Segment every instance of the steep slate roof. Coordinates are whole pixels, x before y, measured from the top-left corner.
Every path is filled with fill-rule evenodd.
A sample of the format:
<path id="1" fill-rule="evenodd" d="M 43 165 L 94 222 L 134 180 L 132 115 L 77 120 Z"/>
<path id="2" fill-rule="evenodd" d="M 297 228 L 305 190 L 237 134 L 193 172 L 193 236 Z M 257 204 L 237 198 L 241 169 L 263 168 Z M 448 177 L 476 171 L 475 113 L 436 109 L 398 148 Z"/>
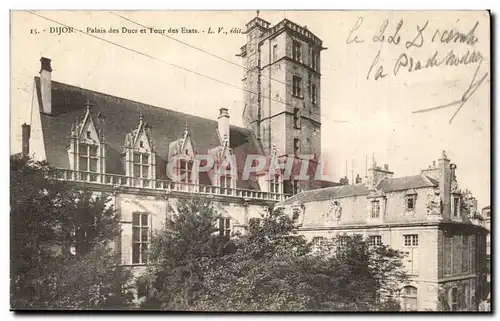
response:
<path id="1" fill-rule="evenodd" d="M 322 201 L 332 199 L 330 198 L 337 199 L 349 197 L 368 195 L 370 191 L 363 182 L 362 184 L 350 185 L 345 185 L 320 189 L 301 192 L 290 198 L 276 205 L 279 206 L 290 205 L 296 202 L 302 203 Z M 438 181 L 422 174 L 418 175 L 383 179 L 375 186 L 375 190 L 380 190 L 385 193 L 390 192 L 427 187 L 438 187 Z"/>
<path id="2" fill-rule="evenodd" d="M 82 120 L 85 112 L 85 104 L 88 100 L 91 104 L 90 111 L 95 122 L 97 113 L 102 113 L 106 118 L 105 132 L 106 146 L 106 173 L 125 174 L 121 153 L 126 134 L 137 126 L 139 117 L 139 109 L 142 113 L 145 121 L 152 125 L 152 137 L 155 144 L 157 155 L 156 161 L 158 178 L 166 178 L 166 161 L 168 156 L 169 144 L 183 135 L 187 123 L 194 147 L 198 154 L 205 154 L 210 149 L 220 145 L 217 130 L 217 121 L 203 118 L 149 105 L 134 101 L 58 82 L 52 80 L 52 114 L 48 115 L 41 112 L 41 123 L 47 161 L 53 166 L 63 168 L 69 168 L 69 159 L 67 149 L 70 143 L 70 133 L 71 125 L 77 117 Z M 247 154 L 263 154 L 261 143 L 257 140 L 252 130 L 234 126 L 230 126 L 230 145 L 237 157 L 238 171 L 242 171 Z M 258 188 L 258 183 L 238 181 L 237 188 Z M 42 103 L 39 77 L 35 77 L 36 90 L 40 107 Z M 205 183 L 207 179 L 200 177 Z"/>
<path id="3" fill-rule="evenodd" d="M 422 174 L 419 175 L 409 176 L 386 179 L 381 180 L 376 186 L 376 190 L 382 190 L 384 193 L 389 192 L 419 188 L 426 187 L 435 187 L 440 184 L 434 179 Z"/>
<path id="4" fill-rule="evenodd" d="M 365 184 L 357 184 L 355 185 L 345 185 L 333 187 L 312 190 L 301 192 L 286 200 L 276 205 L 278 206 L 283 205 L 290 205 L 296 202 L 304 203 L 311 202 L 328 200 L 331 198 L 335 198 L 335 199 L 355 196 L 368 195 L 369 191 Z"/>

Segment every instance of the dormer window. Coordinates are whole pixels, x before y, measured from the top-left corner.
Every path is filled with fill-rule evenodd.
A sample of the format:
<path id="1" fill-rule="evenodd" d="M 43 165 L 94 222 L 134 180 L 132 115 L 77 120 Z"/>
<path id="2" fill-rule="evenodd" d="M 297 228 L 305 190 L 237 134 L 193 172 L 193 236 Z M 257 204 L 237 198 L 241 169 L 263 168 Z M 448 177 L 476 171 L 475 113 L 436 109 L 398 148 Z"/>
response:
<path id="1" fill-rule="evenodd" d="M 70 167 L 71 169 L 79 172 L 76 177 L 77 179 L 85 181 L 99 181 L 101 177 L 92 173 L 105 173 L 105 145 L 100 140 L 104 137 L 102 132 L 98 131 L 93 122 L 89 107 L 87 108 L 84 117 L 81 121 L 77 119 L 72 125 L 70 136 L 70 144 L 68 148 L 68 152 Z"/>
<path id="2" fill-rule="evenodd" d="M 134 154 L 133 161 L 134 173 L 134 177 L 139 178 L 149 178 L 150 176 L 149 171 L 150 167 L 149 160 L 149 153 L 141 153 L 135 152 Z"/>
<path id="3" fill-rule="evenodd" d="M 229 174 L 223 174 L 225 175 L 221 175 L 219 180 L 220 182 L 221 193 L 224 194 L 230 195 L 231 194 L 232 182 L 232 176 Z"/>
<path id="4" fill-rule="evenodd" d="M 274 175 L 273 176 L 269 182 L 269 192 L 273 193 L 277 193 L 277 194 L 281 193 L 282 185 L 282 176 L 278 174 Z"/>
<path id="5" fill-rule="evenodd" d="M 410 190 L 405 193 L 405 208 L 406 212 L 411 212 L 415 211 L 416 205 L 417 194 L 415 190 Z"/>
<path id="6" fill-rule="evenodd" d="M 186 183 L 191 183 L 192 178 L 193 166 L 193 161 L 189 160 L 181 159 L 179 161 L 179 165 L 178 169 L 179 173 L 180 181 Z"/>
<path id="7" fill-rule="evenodd" d="M 154 144 L 151 138 L 151 127 L 145 121 L 144 123 L 142 113 L 139 116 L 139 123 L 136 128 L 126 135 L 123 153 L 125 164 L 126 176 L 134 178 L 132 181 L 134 186 L 147 187 L 153 186 L 152 185 L 156 175 L 155 170 L 156 164 L 155 160 L 156 156 Z"/>
<path id="8" fill-rule="evenodd" d="M 83 171 L 98 172 L 98 145 L 85 144 L 81 143 L 79 145 L 79 170 Z"/>

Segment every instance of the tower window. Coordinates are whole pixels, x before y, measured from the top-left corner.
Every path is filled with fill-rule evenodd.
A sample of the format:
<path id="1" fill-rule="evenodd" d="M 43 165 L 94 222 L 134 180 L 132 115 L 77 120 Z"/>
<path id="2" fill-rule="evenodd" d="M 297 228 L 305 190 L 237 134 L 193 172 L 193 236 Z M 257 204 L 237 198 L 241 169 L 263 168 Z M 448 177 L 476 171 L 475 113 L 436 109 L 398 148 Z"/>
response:
<path id="1" fill-rule="evenodd" d="M 273 54 L 272 52 L 273 58 L 273 62 L 277 60 L 278 48 L 277 44 L 276 43 L 273 47 Z"/>
<path id="2" fill-rule="evenodd" d="M 294 123 L 294 127 L 298 129 L 300 129 L 300 109 L 298 108 L 294 108 L 293 117 Z"/>
<path id="3" fill-rule="evenodd" d="M 310 97 L 311 95 L 311 89 L 312 81 L 311 72 L 308 72 L 308 93 Z"/>
<path id="4" fill-rule="evenodd" d="M 294 151 L 295 155 L 298 155 L 300 147 L 300 142 L 299 138 L 294 138 Z"/>
<path id="5" fill-rule="evenodd" d="M 292 49 L 292 58 L 297 61 L 300 62 L 301 60 L 301 50 L 302 52 L 301 43 L 297 40 L 293 40 Z"/>
<path id="6" fill-rule="evenodd" d="M 316 70 L 317 70 L 317 62 L 318 56 L 316 51 L 314 50 L 312 50 L 311 57 L 311 64 L 313 69 Z"/>
<path id="7" fill-rule="evenodd" d="M 313 104 L 316 104 L 317 102 L 317 94 L 316 85 L 313 84 L 311 87 L 311 100 Z"/>
<path id="8" fill-rule="evenodd" d="M 301 92 L 301 78 L 297 76 L 293 76 L 292 83 L 292 94 L 297 97 L 301 97 L 302 93 Z"/>

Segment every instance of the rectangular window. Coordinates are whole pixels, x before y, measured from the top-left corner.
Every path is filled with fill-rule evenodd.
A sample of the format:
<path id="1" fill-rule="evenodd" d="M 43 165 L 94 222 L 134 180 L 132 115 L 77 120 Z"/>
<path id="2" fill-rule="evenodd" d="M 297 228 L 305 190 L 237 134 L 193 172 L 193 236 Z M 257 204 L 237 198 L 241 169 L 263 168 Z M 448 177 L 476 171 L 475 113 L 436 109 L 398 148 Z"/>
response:
<path id="1" fill-rule="evenodd" d="M 86 144 L 79 144 L 79 155 L 82 156 L 88 156 L 88 145 Z"/>
<path id="2" fill-rule="evenodd" d="M 299 62 L 301 62 L 301 56 L 302 48 L 301 43 L 297 40 L 293 40 L 292 47 L 292 56 L 293 60 L 295 60 Z"/>
<path id="3" fill-rule="evenodd" d="M 225 175 L 220 177 L 220 186 L 223 188 L 231 188 L 231 176 L 227 175 Z"/>
<path id="4" fill-rule="evenodd" d="M 451 311 L 458 311 L 458 291 L 457 287 L 453 287 L 450 292 L 450 303 Z"/>
<path id="5" fill-rule="evenodd" d="M 191 161 L 184 160 L 180 160 L 179 163 L 178 173 L 179 172 L 180 181 L 186 183 L 191 183 L 192 175 L 192 170 L 193 162 Z"/>
<path id="6" fill-rule="evenodd" d="M 317 94 L 316 85 L 313 84 L 312 86 L 311 99 L 312 103 L 315 104 L 317 103 Z"/>
<path id="7" fill-rule="evenodd" d="M 97 157 L 97 146 L 91 145 L 89 145 L 89 155 L 92 157 Z"/>
<path id="8" fill-rule="evenodd" d="M 273 54 L 272 52 L 273 57 L 273 61 L 274 63 L 277 59 L 278 49 L 278 47 L 277 44 L 273 45 Z"/>
<path id="9" fill-rule="evenodd" d="M 414 247 L 418 246 L 418 234 L 410 234 L 408 235 L 404 235 L 404 244 L 405 246 Z"/>
<path id="10" fill-rule="evenodd" d="M 296 155 L 298 155 L 300 150 L 300 139 L 298 138 L 294 138 L 294 143 L 293 148 L 295 156 Z"/>
<path id="11" fill-rule="evenodd" d="M 150 230 L 149 219 L 149 215 L 146 213 L 133 213 L 132 226 L 132 264 L 147 264 L 147 255 L 149 240 Z"/>
<path id="12" fill-rule="evenodd" d="M 79 144 L 78 149 L 79 147 L 79 170 L 83 171 L 98 172 L 98 145 L 83 144 Z"/>
<path id="13" fill-rule="evenodd" d="M 272 193 L 281 193 L 280 189 L 281 181 L 281 176 L 279 175 L 274 175 L 273 178 L 269 180 L 270 187 L 269 191 Z"/>
<path id="14" fill-rule="evenodd" d="M 380 235 L 377 235 L 373 236 L 369 236 L 369 244 L 372 246 L 377 246 L 382 245 L 382 239 Z"/>
<path id="15" fill-rule="evenodd" d="M 373 200 L 371 203 L 371 216 L 372 218 L 376 218 L 380 217 L 380 201 L 378 200 Z"/>
<path id="16" fill-rule="evenodd" d="M 416 196 L 414 195 L 407 195 L 405 198 L 406 207 L 406 211 L 413 211 L 415 210 L 415 206 Z"/>
<path id="17" fill-rule="evenodd" d="M 293 193 L 296 194 L 300 192 L 299 180 L 293 180 Z"/>
<path id="18" fill-rule="evenodd" d="M 219 218 L 219 235 L 222 236 L 227 236 L 229 237 L 231 233 L 230 220 L 230 218 L 226 218 L 223 217 Z"/>
<path id="19" fill-rule="evenodd" d="M 312 50 L 311 57 L 311 64 L 313 69 L 316 70 L 317 70 L 317 52 L 314 50 Z"/>
<path id="20" fill-rule="evenodd" d="M 342 247 L 346 247 L 348 242 L 348 236 L 340 236 L 338 240 L 339 246 Z"/>
<path id="21" fill-rule="evenodd" d="M 293 112 L 294 128 L 300 129 L 300 124 L 301 126 L 300 119 L 300 109 L 298 108 L 294 108 Z"/>
<path id="22" fill-rule="evenodd" d="M 468 273 L 469 271 L 469 255 L 470 250 L 469 245 L 469 236 L 465 235 L 463 235 L 462 238 L 462 273 Z"/>
<path id="23" fill-rule="evenodd" d="M 134 153 L 133 158 L 134 163 L 133 165 L 134 177 L 139 178 L 149 178 L 149 155 L 140 153 Z"/>
<path id="24" fill-rule="evenodd" d="M 312 238 L 312 247 L 314 251 L 320 250 L 324 242 L 324 237 L 318 236 L 316 236 Z"/>
<path id="25" fill-rule="evenodd" d="M 464 298 L 465 296 L 464 302 L 465 300 L 464 308 L 467 309 L 471 307 L 470 297 L 470 293 L 469 284 L 465 284 L 464 287 Z"/>
<path id="26" fill-rule="evenodd" d="M 308 93 L 311 98 L 312 82 L 312 76 L 311 72 L 308 72 Z"/>
<path id="27" fill-rule="evenodd" d="M 292 95 L 298 97 L 302 98 L 301 78 L 297 76 L 293 76 L 292 81 Z"/>
<path id="28" fill-rule="evenodd" d="M 459 217 L 460 209 L 460 198 L 458 197 L 453 197 L 453 216 L 457 218 Z"/>
<path id="29" fill-rule="evenodd" d="M 444 248 L 443 252 L 444 258 L 443 262 L 444 266 L 444 275 L 451 275 L 452 273 L 452 268 L 451 270 L 453 259 L 453 253 L 452 248 L 453 238 L 449 236 L 444 236 Z"/>

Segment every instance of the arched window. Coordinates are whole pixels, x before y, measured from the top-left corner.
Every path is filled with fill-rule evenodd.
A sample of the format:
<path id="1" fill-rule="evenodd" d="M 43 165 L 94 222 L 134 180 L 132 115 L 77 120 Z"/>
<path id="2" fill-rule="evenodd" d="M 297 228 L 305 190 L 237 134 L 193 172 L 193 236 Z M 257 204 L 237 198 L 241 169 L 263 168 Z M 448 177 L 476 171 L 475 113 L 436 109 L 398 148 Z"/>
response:
<path id="1" fill-rule="evenodd" d="M 402 294 L 401 296 L 403 300 L 402 301 L 402 306 L 403 310 L 412 311 L 416 311 L 417 309 L 417 288 L 413 286 L 405 286 L 402 290 Z"/>

